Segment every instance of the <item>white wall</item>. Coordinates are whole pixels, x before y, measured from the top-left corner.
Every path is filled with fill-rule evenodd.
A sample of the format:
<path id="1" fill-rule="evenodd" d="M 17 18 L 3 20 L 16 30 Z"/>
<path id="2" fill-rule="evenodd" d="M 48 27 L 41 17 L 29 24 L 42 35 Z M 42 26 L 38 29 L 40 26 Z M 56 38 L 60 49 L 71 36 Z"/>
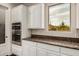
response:
<path id="1" fill-rule="evenodd" d="M 46 4 L 45 11 L 45 29 L 43 30 L 32 30 L 32 34 L 42 35 L 55 36 L 68 37 L 76 37 L 76 6 L 73 2 L 73 4 L 71 4 L 71 31 L 70 32 L 66 32 L 56 31 L 48 31 L 48 7 L 46 6 L 50 5 L 52 4 Z"/>

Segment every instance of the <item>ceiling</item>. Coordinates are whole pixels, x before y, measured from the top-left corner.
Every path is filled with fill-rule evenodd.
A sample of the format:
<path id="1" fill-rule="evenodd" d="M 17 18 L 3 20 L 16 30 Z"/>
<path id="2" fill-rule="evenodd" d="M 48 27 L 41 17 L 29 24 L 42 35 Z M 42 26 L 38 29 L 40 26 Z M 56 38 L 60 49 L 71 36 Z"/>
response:
<path id="1" fill-rule="evenodd" d="M 14 7 L 21 4 L 28 6 L 35 5 L 33 4 L 38 4 L 36 3 L 10 3 L 11 6 Z"/>
<path id="2" fill-rule="evenodd" d="M 38 3 L 0 3 L 0 6 L 8 7 L 13 7 L 17 6 L 21 4 L 28 6 L 30 6 Z M 0 7 L 0 8 L 1 8 L 2 7 Z"/>

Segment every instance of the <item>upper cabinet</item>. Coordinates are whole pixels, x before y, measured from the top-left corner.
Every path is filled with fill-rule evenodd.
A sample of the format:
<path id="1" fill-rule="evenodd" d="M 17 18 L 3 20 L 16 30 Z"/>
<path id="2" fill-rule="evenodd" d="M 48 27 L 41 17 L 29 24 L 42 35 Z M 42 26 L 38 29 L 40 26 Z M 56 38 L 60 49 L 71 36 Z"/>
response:
<path id="1" fill-rule="evenodd" d="M 22 15 L 21 17 L 22 14 L 21 12 L 22 10 L 22 6 L 24 5 L 19 5 L 21 6 L 17 6 L 12 9 L 12 22 L 20 22 L 21 20 Z"/>
<path id="2" fill-rule="evenodd" d="M 45 25 L 44 27 L 44 19 L 45 21 L 44 16 L 45 18 L 44 13 L 45 9 L 44 11 L 45 7 L 45 5 L 43 4 L 36 4 L 31 6 L 28 8 L 29 13 L 28 11 L 28 17 L 29 21 L 28 28 L 31 29 L 44 29 Z"/>
<path id="3" fill-rule="evenodd" d="M 31 36 L 30 33 L 30 31 L 28 29 L 28 7 L 22 4 L 18 6 L 17 6 L 12 9 L 12 23 L 20 22 L 21 24 L 21 30 L 22 36 L 21 34 L 22 37 L 20 38 L 26 38 Z"/>
<path id="4" fill-rule="evenodd" d="M 25 22 L 23 18 L 26 18 L 27 17 L 28 18 L 27 22 L 28 26 L 26 26 L 30 29 L 44 29 L 45 25 L 44 27 L 44 19 L 45 21 L 44 16 L 45 18 L 44 14 L 45 10 L 44 12 L 45 6 L 45 4 L 37 4 L 30 6 L 26 8 L 27 10 L 27 12 L 23 11 L 24 9 L 25 11 L 24 5 L 20 5 L 13 8 L 12 11 L 12 22 L 21 22 L 23 20 Z M 27 13 L 26 17 L 25 16 L 24 14 Z"/>
<path id="5" fill-rule="evenodd" d="M 76 28 L 79 29 L 79 4 L 76 4 L 76 21 L 77 19 L 76 24 Z"/>

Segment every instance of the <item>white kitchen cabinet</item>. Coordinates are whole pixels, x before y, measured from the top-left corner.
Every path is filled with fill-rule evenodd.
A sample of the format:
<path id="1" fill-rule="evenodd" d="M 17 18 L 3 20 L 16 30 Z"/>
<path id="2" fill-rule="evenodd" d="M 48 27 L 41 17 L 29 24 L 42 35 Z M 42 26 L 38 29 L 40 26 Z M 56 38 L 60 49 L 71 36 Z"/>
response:
<path id="1" fill-rule="evenodd" d="M 62 47 L 52 45 L 41 43 L 37 43 L 37 47 L 40 48 L 45 49 L 51 51 L 60 52 L 60 48 Z"/>
<path id="2" fill-rule="evenodd" d="M 32 42 L 24 40 L 22 40 L 22 44 L 23 50 L 22 52 L 23 56 L 36 56 L 36 42 Z"/>
<path id="3" fill-rule="evenodd" d="M 41 43 L 37 43 L 37 49 L 38 47 L 37 51 L 37 55 L 41 55 L 48 56 L 59 56 L 60 54 L 60 47 L 51 45 Z"/>
<path id="4" fill-rule="evenodd" d="M 27 45 L 29 46 L 24 46 L 23 49 L 23 56 L 36 56 L 36 47 L 31 46 Z"/>
<path id="5" fill-rule="evenodd" d="M 37 47 L 37 53 L 36 51 L 37 55 L 38 56 L 47 56 L 48 55 L 47 50 L 40 48 Z"/>
<path id="6" fill-rule="evenodd" d="M 66 48 L 62 47 L 61 48 L 61 54 L 63 54 L 69 56 L 79 56 L 79 50 Z"/>
<path id="7" fill-rule="evenodd" d="M 51 45 L 46 44 L 42 43 L 35 42 L 24 40 L 22 40 L 22 48 L 23 46 L 22 51 L 22 55 L 25 56 L 79 56 L 79 50 L 73 49 L 62 47 Z"/>
<path id="8" fill-rule="evenodd" d="M 21 56 L 22 54 L 22 46 L 17 46 L 19 45 L 12 44 L 12 53 L 16 55 Z"/>
<path id="9" fill-rule="evenodd" d="M 29 13 L 28 11 L 28 17 L 29 21 L 28 26 L 29 29 L 44 29 L 45 25 L 44 27 L 44 22 L 45 18 L 44 20 L 45 14 L 44 16 L 45 9 L 45 5 L 43 4 L 37 4 L 30 6 L 28 9 Z"/>
<path id="10" fill-rule="evenodd" d="M 25 56 L 59 56 L 60 52 L 59 54 L 59 47 L 58 46 L 54 46 L 40 43 L 30 41 L 22 40 L 22 45 L 23 49 L 22 47 L 23 51 L 22 49 L 22 55 Z"/>
<path id="11" fill-rule="evenodd" d="M 22 43 L 23 47 L 22 45 L 23 49 L 23 56 L 47 56 L 47 50 L 43 49 L 37 47 L 37 43 L 35 42 L 28 41 L 24 40 L 22 40 Z"/>
<path id="12" fill-rule="evenodd" d="M 22 6 L 24 5 L 19 5 L 21 6 L 17 6 L 13 8 L 12 9 L 12 22 L 21 22 L 21 19 L 22 15 L 21 17 L 22 12 L 21 14 L 22 10 Z"/>
<path id="13" fill-rule="evenodd" d="M 60 52 L 61 51 L 57 52 L 54 50 L 50 50 L 49 48 L 48 52 L 48 56 L 60 56 Z"/>
<path id="14" fill-rule="evenodd" d="M 38 56 L 59 56 L 59 52 L 50 51 L 50 50 L 43 49 L 40 47 L 41 48 L 37 48 L 37 53 L 36 51 L 37 55 Z"/>
<path id="15" fill-rule="evenodd" d="M 12 19 L 11 23 L 13 23 L 20 22 L 21 24 L 21 30 L 22 36 L 21 34 L 22 37 L 20 38 L 26 38 L 31 36 L 31 33 L 29 29 L 28 31 L 28 7 L 22 4 L 13 8 L 12 9 Z"/>
<path id="16" fill-rule="evenodd" d="M 12 9 L 12 19 L 11 23 L 13 23 L 20 22 L 21 24 L 21 40 L 22 38 L 27 38 L 31 36 L 31 34 L 29 30 L 28 29 L 28 23 L 27 25 L 28 21 L 28 18 L 27 20 L 28 16 L 26 15 L 28 15 L 27 11 L 28 13 L 28 9 L 27 6 L 26 6 L 22 4 L 13 8 Z M 14 54 L 18 55 L 22 55 L 22 52 L 21 47 L 23 46 L 18 46 L 17 44 L 17 47 L 15 46 L 12 47 L 12 50 Z M 22 44 L 22 40 L 21 41 Z M 13 44 L 12 43 L 12 45 L 13 45 Z"/>
<path id="17" fill-rule="evenodd" d="M 76 7 L 76 28 L 79 29 L 79 4 L 77 2 Z"/>

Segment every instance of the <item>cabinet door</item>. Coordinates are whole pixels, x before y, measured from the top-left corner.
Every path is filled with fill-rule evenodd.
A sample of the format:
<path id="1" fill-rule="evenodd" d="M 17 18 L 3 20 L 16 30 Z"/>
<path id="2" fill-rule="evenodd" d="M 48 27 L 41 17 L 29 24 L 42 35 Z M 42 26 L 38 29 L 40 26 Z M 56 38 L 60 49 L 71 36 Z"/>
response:
<path id="1" fill-rule="evenodd" d="M 35 42 L 27 41 L 23 40 L 22 43 L 23 47 L 22 45 L 23 49 L 23 56 L 36 56 L 36 43 Z"/>
<path id="2" fill-rule="evenodd" d="M 59 53 L 57 52 L 53 52 L 45 49 L 39 48 L 37 48 L 37 56 L 59 56 Z"/>
<path id="3" fill-rule="evenodd" d="M 12 53 L 16 55 L 21 56 L 22 54 L 22 47 L 14 44 L 12 44 Z"/>
<path id="4" fill-rule="evenodd" d="M 30 46 L 29 52 L 29 56 L 36 56 L 36 47 L 34 47 Z"/>
<path id="5" fill-rule="evenodd" d="M 27 45 L 29 46 L 25 46 L 23 49 L 23 56 L 36 56 L 36 47 L 31 46 Z"/>
<path id="6" fill-rule="evenodd" d="M 12 11 L 12 22 L 20 22 L 22 18 L 21 14 L 22 16 L 22 5 L 20 5 L 18 6 L 13 8 Z"/>
<path id="7" fill-rule="evenodd" d="M 47 50 L 41 48 L 37 48 L 37 56 L 47 56 L 48 52 L 47 54 Z"/>
<path id="8" fill-rule="evenodd" d="M 60 49 L 59 51 L 60 47 L 51 45 L 39 43 L 37 43 L 37 48 L 38 46 L 37 51 L 37 55 L 50 56 L 59 56 L 60 54 Z"/>
<path id="9" fill-rule="evenodd" d="M 12 22 L 16 22 L 16 11 L 13 7 L 12 12 Z"/>
<path id="10" fill-rule="evenodd" d="M 36 29 L 40 28 L 44 28 L 44 6 L 41 4 L 35 4 L 37 5 L 30 6 L 29 9 L 29 21 L 30 19 L 29 24 L 29 28 L 31 28 L 34 29 L 32 28 Z"/>
<path id="11" fill-rule="evenodd" d="M 29 54 L 29 46 L 25 46 L 27 47 L 23 46 L 23 56 L 28 56 Z"/>
<path id="12" fill-rule="evenodd" d="M 61 54 L 64 54 L 70 56 L 79 56 L 79 50 L 67 48 L 61 47 Z"/>

